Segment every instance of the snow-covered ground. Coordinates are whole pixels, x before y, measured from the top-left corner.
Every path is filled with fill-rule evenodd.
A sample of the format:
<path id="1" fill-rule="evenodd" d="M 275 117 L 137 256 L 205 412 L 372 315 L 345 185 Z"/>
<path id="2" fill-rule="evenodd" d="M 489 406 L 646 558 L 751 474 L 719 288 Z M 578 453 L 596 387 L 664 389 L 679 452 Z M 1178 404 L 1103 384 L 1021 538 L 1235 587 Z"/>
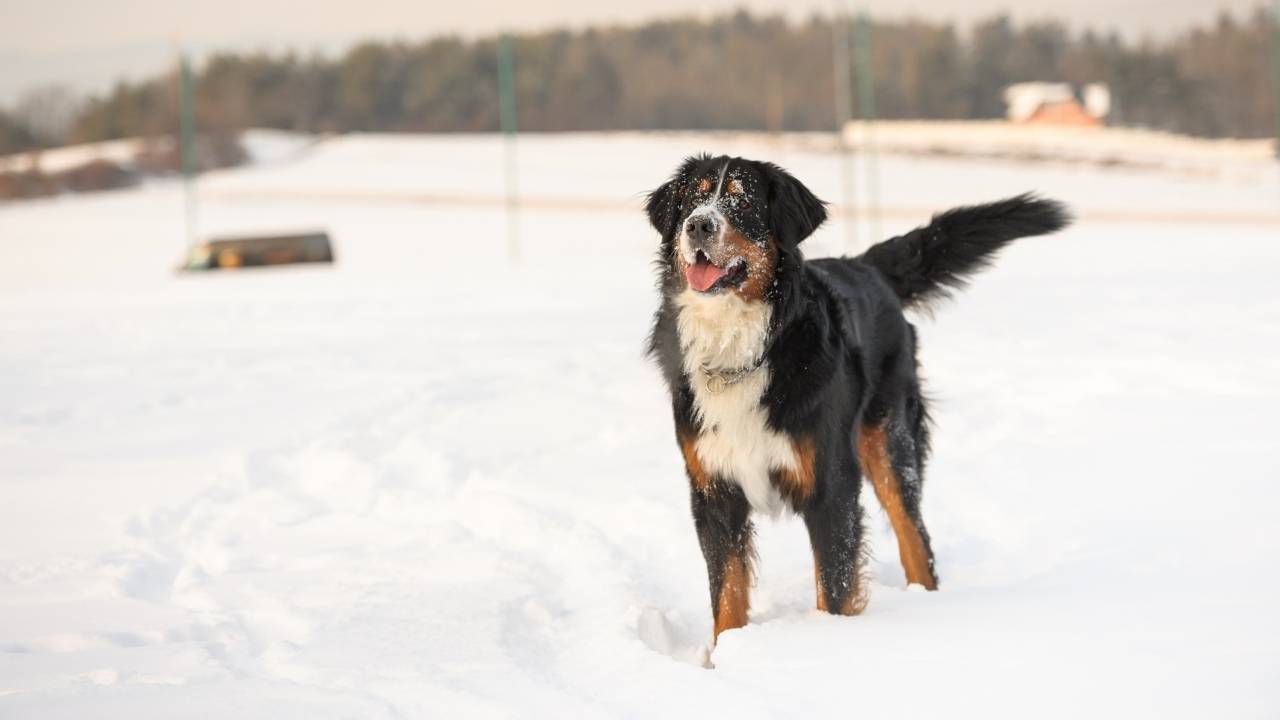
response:
<path id="1" fill-rule="evenodd" d="M 489 137 L 347 137 L 289 153 L 258 149 L 262 164 L 202 178 L 204 233 L 326 227 L 336 242 L 336 266 L 181 277 L 170 272 L 184 251 L 181 191 L 170 182 L 119 192 L 0 205 L 0 717 L 547 717 L 984 716 L 1274 717 L 1280 713 L 1280 482 L 1272 408 L 1280 401 L 1280 188 L 1274 168 L 1245 163 L 1186 173 L 883 156 L 884 234 L 901 230 L 943 207 L 1037 188 L 1078 208 L 1084 221 L 1059 236 L 1022 241 L 958 299 L 919 323 L 937 423 L 925 505 L 943 585 L 937 594 L 906 590 L 887 523 L 871 499 L 875 586 L 865 615 L 841 619 L 813 611 L 812 559 L 799 521 L 763 522 L 751 625 L 722 636 L 711 671 L 695 664 L 711 630 L 706 588 L 663 386 L 641 353 L 654 298 L 650 262 L 656 240 L 637 209 L 640 195 L 666 177 L 683 153 L 703 148 L 778 160 L 832 201 L 841 197 L 839 160 L 795 144 L 731 135 L 585 135 L 522 138 L 522 260 L 507 261 L 499 140 Z M 839 219 L 808 244 L 812 255 L 843 251 L 848 238 Z"/>

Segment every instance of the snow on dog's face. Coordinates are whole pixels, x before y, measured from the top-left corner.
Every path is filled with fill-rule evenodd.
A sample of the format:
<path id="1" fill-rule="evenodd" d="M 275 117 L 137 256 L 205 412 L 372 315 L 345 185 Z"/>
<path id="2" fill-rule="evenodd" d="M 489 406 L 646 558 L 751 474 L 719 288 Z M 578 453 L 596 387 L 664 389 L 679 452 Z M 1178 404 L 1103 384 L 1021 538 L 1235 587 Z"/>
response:
<path id="1" fill-rule="evenodd" d="M 790 174 L 771 164 L 730 157 L 701 155 L 687 159 L 673 177 L 649 195 L 646 208 L 653 226 L 663 233 L 664 250 L 669 252 L 670 271 L 691 291 L 702 294 L 735 293 L 746 300 L 764 299 L 772 286 L 780 254 L 792 250 L 826 219 L 824 204 Z"/>

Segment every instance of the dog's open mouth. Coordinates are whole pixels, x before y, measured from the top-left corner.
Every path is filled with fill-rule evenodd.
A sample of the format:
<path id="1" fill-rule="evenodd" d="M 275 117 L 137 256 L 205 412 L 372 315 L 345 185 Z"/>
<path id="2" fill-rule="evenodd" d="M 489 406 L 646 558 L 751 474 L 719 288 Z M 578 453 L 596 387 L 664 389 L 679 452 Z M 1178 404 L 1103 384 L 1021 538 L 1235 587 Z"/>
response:
<path id="1" fill-rule="evenodd" d="M 728 263 L 727 267 L 720 267 L 711 262 L 710 258 L 701 250 L 697 250 L 695 254 L 695 262 L 686 268 L 686 277 L 690 287 L 699 292 L 709 292 L 716 289 L 736 286 L 745 280 L 747 272 L 746 262 L 741 258 L 736 258 Z"/>

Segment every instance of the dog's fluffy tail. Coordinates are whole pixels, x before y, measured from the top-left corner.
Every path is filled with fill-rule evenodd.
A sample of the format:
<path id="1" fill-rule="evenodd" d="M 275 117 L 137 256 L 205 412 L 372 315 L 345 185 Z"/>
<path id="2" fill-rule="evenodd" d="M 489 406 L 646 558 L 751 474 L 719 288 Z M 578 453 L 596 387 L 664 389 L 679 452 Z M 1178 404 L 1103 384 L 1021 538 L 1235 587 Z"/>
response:
<path id="1" fill-rule="evenodd" d="M 989 265 L 996 252 L 1017 238 L 1052 233 L 1069 225 L 1071 218 L 1066 206 L 1029 193 L 994 203 L 956 208 L 935 216 L 929 224 L 872 246 L 859 259 L 880 272 L 905 306 L 921 306 L 948 296 L 951 290 L 963 287 L 971 275 Z"/>

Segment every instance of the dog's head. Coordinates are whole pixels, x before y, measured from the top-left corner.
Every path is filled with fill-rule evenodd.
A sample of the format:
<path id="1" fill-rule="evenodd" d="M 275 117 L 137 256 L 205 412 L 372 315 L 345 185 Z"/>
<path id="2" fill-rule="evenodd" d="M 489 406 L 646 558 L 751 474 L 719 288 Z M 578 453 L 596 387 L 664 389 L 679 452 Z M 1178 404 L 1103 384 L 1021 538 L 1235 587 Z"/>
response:
<path id="1" fill-rule="evenodd" d="M 763 299 L 773 283 L 780 256 L 795 252 L 797 246 L 824 222 L 827 216 L 825 204 L 788 172 L 770 163 L 720 156 L 701 155 L 688 158 L 671 179 L 649 194 L 645 207 L 651 223 L 663 235 L 664 247 L 670 248 L 671 271 L 694 292 L 706 294 L 734 292 L 746 299 Z"/>

